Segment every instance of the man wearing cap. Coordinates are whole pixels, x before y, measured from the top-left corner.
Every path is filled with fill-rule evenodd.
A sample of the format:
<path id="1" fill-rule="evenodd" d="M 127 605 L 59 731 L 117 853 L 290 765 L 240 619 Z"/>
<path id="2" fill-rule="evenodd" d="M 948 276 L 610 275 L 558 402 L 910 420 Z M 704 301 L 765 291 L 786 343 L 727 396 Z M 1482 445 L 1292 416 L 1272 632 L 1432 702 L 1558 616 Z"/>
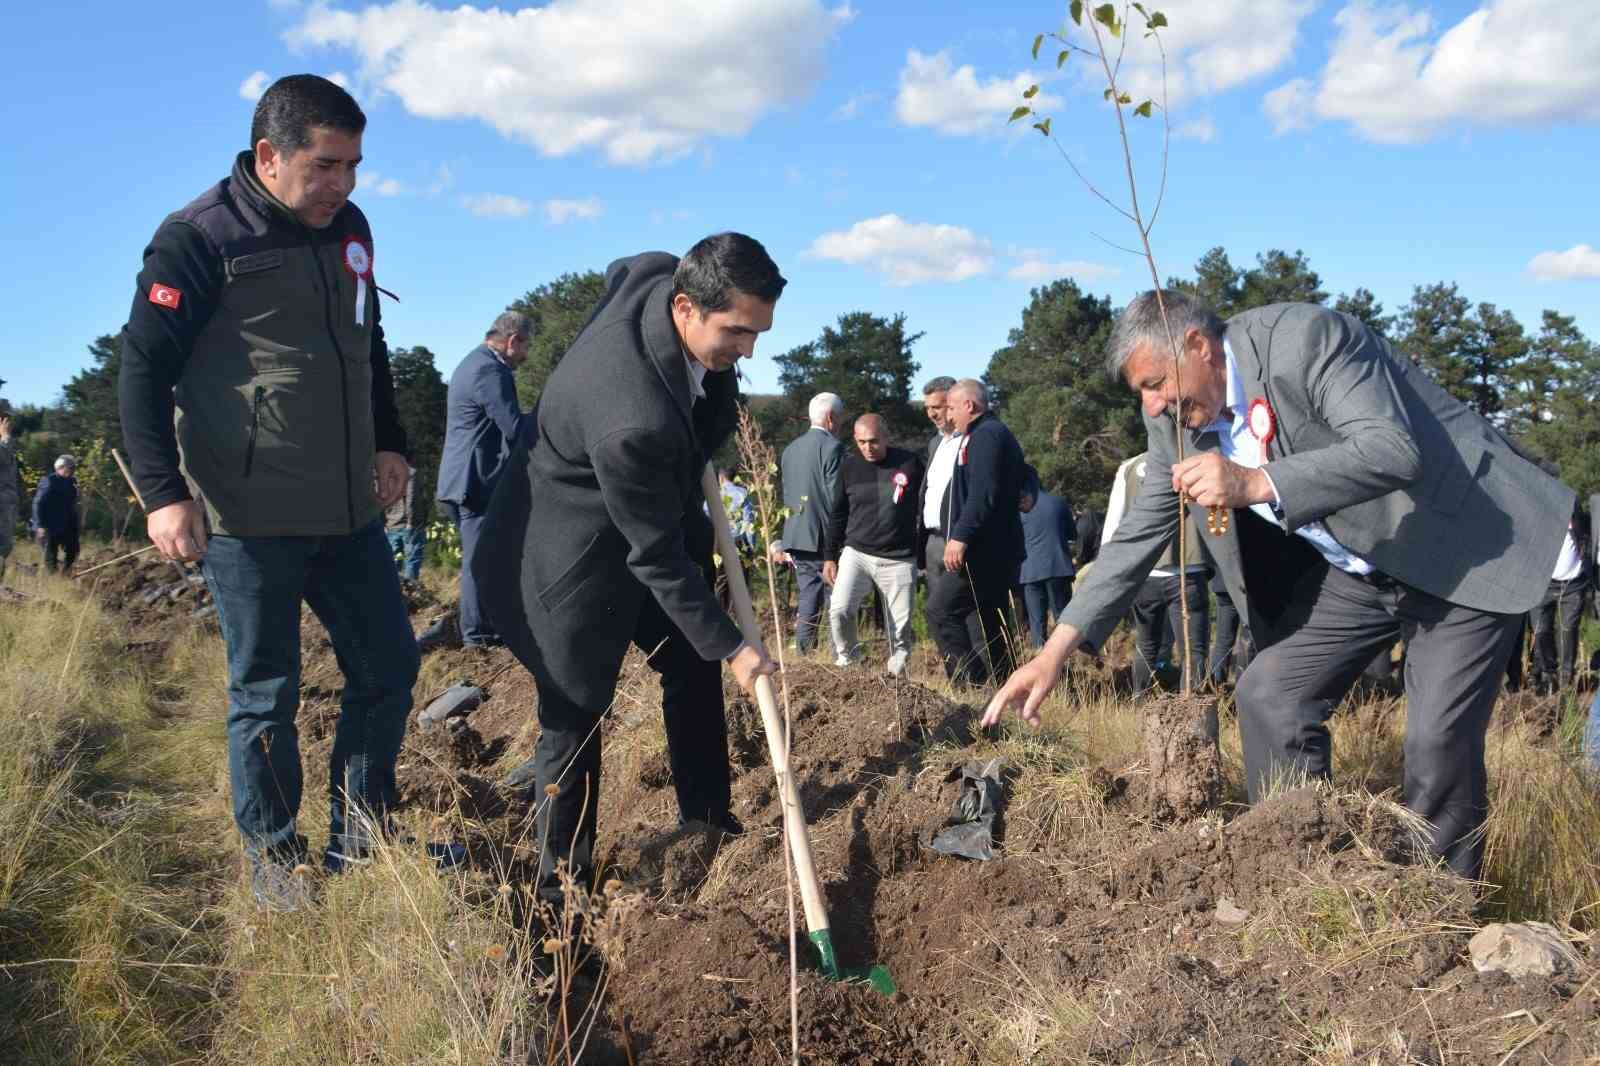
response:
<path id="1" fill-rule="evenodd" d="M 76 458 L 69 454 L 64 454 L 56 459 L 52 473 L 41 479 L 34 499 L 32 519 L 36 537 L 44 553 L 44 562 L 47 572 L 70 573 L 79 553 L 80 539 L 79 491 L 75 480 Z"/>

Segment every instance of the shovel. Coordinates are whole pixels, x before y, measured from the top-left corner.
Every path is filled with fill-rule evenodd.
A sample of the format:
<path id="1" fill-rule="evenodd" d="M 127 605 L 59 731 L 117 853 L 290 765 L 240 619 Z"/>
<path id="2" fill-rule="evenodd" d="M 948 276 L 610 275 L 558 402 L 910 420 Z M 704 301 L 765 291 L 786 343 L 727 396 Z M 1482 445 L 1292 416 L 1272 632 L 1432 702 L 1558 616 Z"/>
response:
<path id="1" fill-rule="evenodd" d="M 837 961 L 829 923 L 813 859 L 806 820 L 789 766 L 787 739 L 771 677 L 759 676 L 755 683 L 756 698 L 761 714 L 770 756 L 779 785 L 792 860 L 800 889 L 809 938 L 817 953 L 820 971 L 830 980 L 865 981 L 881 994 L 894 995 L 895 986 L 886 966 L 878 965 L 867 968 L 841 968 Z M 764 651 L 764 643 L 744 574 L 737 562 L 739 557 L 714 468 L 708 463 L 701 482 L 736 617 L 744 639 L 753 648 Z"/>

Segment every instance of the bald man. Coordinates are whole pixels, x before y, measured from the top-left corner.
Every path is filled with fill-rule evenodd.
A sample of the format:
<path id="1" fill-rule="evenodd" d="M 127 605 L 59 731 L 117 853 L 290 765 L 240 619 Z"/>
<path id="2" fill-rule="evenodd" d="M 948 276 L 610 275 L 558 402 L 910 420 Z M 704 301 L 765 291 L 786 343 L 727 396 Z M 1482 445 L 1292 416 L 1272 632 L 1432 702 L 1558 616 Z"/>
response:
<path id="1" fill-rule="evenodd" d="M 911 616 L 915 585 L 915 558 L 918 541 L 918 504 L 924 467 L 921 457 L 910 451 L 889 446 L 887 425 L 879 414 L 867 412 L 855 420 L 853 432 L 855 450 L 843 458 L 840 471 L 841 489 L 829 514 L 825 535 L 823 578 L 833 586 L 829 618 L 838 666 L 846 666 L 862 658 L 856 623 L 858 609 L 870 583 L 879 590 L 886 608 L 885 629 L 889 636 L 888 674 L 903 676 L 912 644 Z"/>
<path id="2" fill-rule="evenodd" d="M 962 438 L 951 483 L 948 534 L 944 555 L 945 569 L 962 580 L 943 583 L 949 600 L 933 613 L 940 621 L 946 673 L 954 681 L 980 685 L 992 678 L 1003 681 L 1013 666 L 1008 642 L 1013 626 L 1008 608 L 1009 592 L 1017 582 L 1026 547 L 1018 505 L 1026 477 L 1026 465 L 1020 445 L 1009 429 L 989 411 L 986 388 L 976 379 L 962 379 L 947 394 L 947 417 Z"/>

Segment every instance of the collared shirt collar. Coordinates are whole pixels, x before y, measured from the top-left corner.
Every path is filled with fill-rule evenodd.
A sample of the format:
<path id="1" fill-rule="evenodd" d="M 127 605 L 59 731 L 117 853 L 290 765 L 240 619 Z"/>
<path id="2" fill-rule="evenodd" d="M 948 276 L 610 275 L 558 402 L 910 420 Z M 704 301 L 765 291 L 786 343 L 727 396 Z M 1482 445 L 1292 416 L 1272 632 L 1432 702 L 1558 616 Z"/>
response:
<path id="1" fill-rule="evenodd" d="M 1222 342 L 1225 359 L 1225 407 L 1232 412 L 1234 421 L 1244 417 L 1248 406 L 1248 399 L 1238 367 L 1236 358 L 1228 342 L 1225 337 Z M 1200 432 L 1228 433 L 1232 424 L 1230 420 L 1223 418 L 1220 411 L 1218 417 L 1210 424 L 1203 428 Z"/>
<path id="2" fill-rule="evenodd" d="M 691 403 L 695 400 L 704 398 L 706 394 L 703 382 L 708 369 L 685 351 L 684 354 L 686 371 Z"/>

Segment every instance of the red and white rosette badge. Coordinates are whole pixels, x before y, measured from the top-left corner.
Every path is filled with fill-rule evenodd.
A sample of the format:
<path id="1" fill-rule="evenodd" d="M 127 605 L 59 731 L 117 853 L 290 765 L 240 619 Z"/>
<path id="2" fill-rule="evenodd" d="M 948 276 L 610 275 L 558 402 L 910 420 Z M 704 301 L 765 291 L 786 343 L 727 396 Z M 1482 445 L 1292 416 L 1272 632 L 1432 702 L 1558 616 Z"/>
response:
<path id="1" fill-rule="evenodd" d="M 957 460 L 957 465 L 965 467 L 967 460 L 967 451 L 970 437 L 963 437 L 959 446 Z"/>
<path id="2" fill-rule="evenodd" d="M 1248 427 L 1264 449 L 1275 435 L 1276 425 L 1275 415 L 1265 398 L 1257 398 L 1251 404 L 1248 414 Z"/>
<path id="3" fill-rule="evenodd" d="M 353 236 L 347 238 L 344 247 L 344 266 L 354 277 L 356 282 L 355 299 L 355 325 L 360 326 L 364 325 L 364 315 L 367 298 L 367 288 L 372 276 L 372 252 L 357 238 Z"/>
<path id="4" fill-rule="evenodd" d="M 898 504 L 901 500 L 909 483 L 907 475 L 902 471 L 898 471 L 894 474 L 893 481 L 895 487 L 893 495 L 893 503 Z"/>

